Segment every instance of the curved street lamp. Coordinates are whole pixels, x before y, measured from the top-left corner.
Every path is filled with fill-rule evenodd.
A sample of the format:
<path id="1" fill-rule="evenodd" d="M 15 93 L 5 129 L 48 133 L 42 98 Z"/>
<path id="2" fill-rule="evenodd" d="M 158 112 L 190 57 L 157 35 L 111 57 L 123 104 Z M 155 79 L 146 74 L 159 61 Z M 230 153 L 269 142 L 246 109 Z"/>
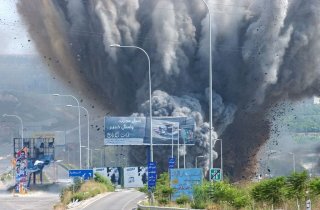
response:
<path id="1" fill-rule="evenodd" d="M 69 97 L 73 98 L 77 103 L 78 107 L 78 124 L 79 130 L 78 128 L 79 132 L 79 141 L 80 155 L 79 160 L 80 158 L 80 169 L 82 169 L 81 152 L 81 129 L 80 114 L 80 105 L 79 101 L 75 96 L 71 95 L 54 94 L 52 94 L 52 95 L 54 96 Z"/>
<path id="2" fill-rule="evenodd" d="M 117 44 L 111 44 L 110 47 L 125 48 L 133 48 L 141 50 L 146 56 L 148 61 L 148 69 L 149 87 L 149 106 L 150 128 L 150 159 L 152 163 L 153 161 L 153 145 L 152 128 L 152 100 L 151 94 L 152 96 L 151 81 L 151 73 L 150 62 L 150 58 L 147 52 L 143 49 L 139 47 L 135 46 L 124 46 Z"/>
<path id="3" fill-rule="evenodd" d="M 87 148 L 91 149 L 90 148 L 90 135 L 89 126 L 90 126 L 89 122 L 89 118 L 90 118 L 88 110 L 85 107 L 81 106 L 80 107 L 80 108 L 86 111 L 87 115 Z M 89 169 L 90 167 L 89 155 L 89 150 L 88 149 L 87 156 L 87 165 Z M 79 108 L 78 106 L 68 105 L 65 106 L 68 107 Z"/>

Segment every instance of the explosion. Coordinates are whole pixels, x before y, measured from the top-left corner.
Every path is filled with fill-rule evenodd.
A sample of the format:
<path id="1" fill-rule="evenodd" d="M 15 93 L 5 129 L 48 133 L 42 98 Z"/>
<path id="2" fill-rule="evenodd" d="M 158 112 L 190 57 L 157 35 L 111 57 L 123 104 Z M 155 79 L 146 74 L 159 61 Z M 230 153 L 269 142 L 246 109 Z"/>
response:
<path id="1" fill-rule="evenodd" d="M 80 94 L 93 95 L 108 109 L 119 115 L 129 115 L 138 111 L 146 115 L 148 111 L 148 73 L 146 56 L 134 49 L 110 49 L 109 44 L 133 45 L 141 47 L 147 51 L 151 59 L 153 116 L 193 116 L 196 120 L 196 146 L 188 149 L 188 165 L 193 165 L 195 156 L 209 154 L 208 97 L 209 34 L 208 11 L 201 0 L 71 0 L 67 1 L 61 0 L 20 0 L 17 5 L 20 13 L 27 24 L 29 33 L 34 41 L 39 52 L 55 71 L 67 82 L 71 83 Z M 237 178 L 250 176 L 254 170 L 256 153 L 259 148 L 269 137 L 270 123 L 266 116 L 270 108 L 275 104 L 284 100 L 295 100 L 318 93 L 319 81 L 319 60 L 316 56 L 320 46 L 320 2 L 316 0 L 280 0 L 276 1 L 262 0 L 245 0 L 241 1 L 221 0 L 208 0 L 212 20 L 213 80 L 213 118 L 216 137 L 223 139 L 225 148 L 226 172 Z M 132 149 L 130 153 L 133 163 L 142 154 L 139 150 Z M 163 151 L 156 147 L 155 159 L 163 157 Z M 200 163 L 204 166 L 208 164 L 207 160 Z"/>

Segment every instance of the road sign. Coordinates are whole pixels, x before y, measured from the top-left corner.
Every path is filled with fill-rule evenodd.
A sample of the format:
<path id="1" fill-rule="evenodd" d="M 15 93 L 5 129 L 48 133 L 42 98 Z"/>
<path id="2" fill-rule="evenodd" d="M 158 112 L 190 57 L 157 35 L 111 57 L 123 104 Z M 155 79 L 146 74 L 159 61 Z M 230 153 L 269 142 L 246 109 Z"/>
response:
<path id="1" fill-rule="evenodd" d="M 172 195 L 171 194 L 171 199 L 175 201 L 175 200 L 183 195 L 188 196 L 191 200 L 193 197 L 193 190 L 195 185 L 198 185 L 202 183 L 202 169 L 198 168 L 188 168 L 186 169 L 171 169 L 169 174 L 170 178 L 170 186 L 174 191 Z"/>
<path id="2" fill-rule="evenodd" d="M 74 170 L 69 170 L 69 177 L 81 177 L 85 180 L 91 179 L 93 176 L 93 171 L 92 169 L 88 169 L 80 170 L 76 169 Z"/>
<path id="3" fill-rule="evenodd" d="M 148 189 L 150 190 L 156 186 L 157 173 L 156 172 L 156 162 L 148 162 Z"/>
<path id="4" fill-rule="evenodd" d="M 309 198 L 306 202 L 306 210 L 311 210 L 311 201 Z"/>
<path id="5" fill-rule="evenodd" d="M 222 173 L 221 169 L 219 168 L 211 168 L 210 171 L 210 180 L 219 181 L 221 181 Z"/>
<path id="6" fill-rule="evenodd" d="M 175 157 L 170 157 L 168 161 L 168 168 L 171 169 L 175 168 L 176 161 Z"/>

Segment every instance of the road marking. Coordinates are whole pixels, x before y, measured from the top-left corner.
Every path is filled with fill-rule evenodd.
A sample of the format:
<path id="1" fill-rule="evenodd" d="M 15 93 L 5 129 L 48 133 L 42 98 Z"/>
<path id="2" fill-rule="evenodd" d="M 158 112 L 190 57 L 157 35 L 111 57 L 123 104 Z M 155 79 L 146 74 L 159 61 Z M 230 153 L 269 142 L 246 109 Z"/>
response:
<path id="1" fill-rule="evenodd" d="M 141 195 L 141 194 L 136 197 L 126 202 L 122 209 L 123 210 L 125 210 L 125 207 L 134 200 L 135 200 L 140 197 L 144 195 L 143 194 Z"/>
<path id="2" fill-rule="evenodd" d="M 113 193 L 111 192 L 106 192 L 105 195 L 100 194 L 100 197 L 99 195 L 95 196 L 98 198 L 92 197 L 90 201 L 86 200 L 89 202 L 86 204 L 82 207 L 79 208 L 84 209 L 90 205 L 103 198 Z"/>

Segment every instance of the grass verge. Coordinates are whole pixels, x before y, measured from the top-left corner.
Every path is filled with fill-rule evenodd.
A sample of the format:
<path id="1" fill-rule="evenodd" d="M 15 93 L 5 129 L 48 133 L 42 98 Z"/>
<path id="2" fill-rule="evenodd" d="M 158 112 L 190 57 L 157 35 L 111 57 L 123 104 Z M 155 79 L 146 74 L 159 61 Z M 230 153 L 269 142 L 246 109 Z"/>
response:
<path id="1" fill-rule="evenodd" d="M 82 201 L 95 196 L 102 193 L 115 191 L 114 190 L 114 188 L 111 182 L 107 179 L 99 174 L 95 174 L 95 178 L 92 180 L 86 181 L 84 182 L 79 179 L 74 181 L 74 182 L 75 183 L 70 186 L 63 189 L 60 194 L 60 203 L 56 204 L 54 207 L 55 210 L 62 210 L 66 209 L 67 205 L 72 202 L 78 200 L 78 201 Z"/>

